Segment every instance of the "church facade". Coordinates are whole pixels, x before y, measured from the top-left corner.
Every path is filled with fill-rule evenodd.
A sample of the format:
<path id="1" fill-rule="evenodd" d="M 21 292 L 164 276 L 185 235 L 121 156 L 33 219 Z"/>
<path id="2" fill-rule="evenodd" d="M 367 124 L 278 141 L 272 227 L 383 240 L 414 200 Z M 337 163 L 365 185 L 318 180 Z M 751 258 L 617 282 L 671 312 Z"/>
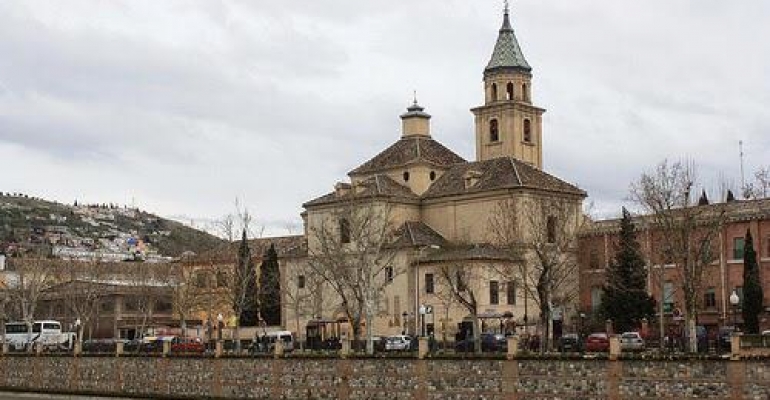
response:
<path id="1" fill-rule="evenodd" d="M 475 118 L 475 132 L 476 160 L 466 160 L 439 142 L 430 128 L 431 116 L 415 101 L 401 116 L 401 132 L 392 145 L 348 172 L 349 182 L 336 183 L 331 192 L 303 204 L 304 234 L 298 247 L 281 252 L 283 326 L 303 337 L 320 329 L 332 329 L 331 335 L 353 334 L 353 324 L 376 335 L 409 334 L 452 338 L 463 329 L 463 321 L 476 320 L 476 329 L 507 332 L 534 324 L 540 316 L 541 304 L 546 300 L 555 320 L 564 321 L 576 311 L 578 270 L 571 267 L 576 249 L 576 233 L 582 222 L 584 190 L 543 171 L 543 109 L 532 103 L 533 75 L 515 36 L 507 9 L 491 58 L 483 72 L 483 104 L 471 110 Z M 549 280 L 547 298 L 536 290 L 543 279 Z"/>

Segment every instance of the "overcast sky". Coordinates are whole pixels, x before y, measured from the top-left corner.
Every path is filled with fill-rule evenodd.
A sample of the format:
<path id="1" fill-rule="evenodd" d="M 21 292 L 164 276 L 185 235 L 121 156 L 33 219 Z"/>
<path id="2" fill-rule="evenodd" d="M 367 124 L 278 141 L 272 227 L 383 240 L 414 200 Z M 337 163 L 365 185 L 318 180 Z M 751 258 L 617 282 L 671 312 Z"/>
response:
<path id="1" fill-rule="evenodd" d="M 272 235 L 299 233 L 301 204 L 332 189 L 351 170 L 399 139 L 401 114 L 417 90 L 419 101 L 432 116 L 432 136 L 470 161 L 475 157 L 471 107 L 482 104 L 482 72 L 492 52 L 502 17 L 502 0 L 308 0 L 63 1 L 2 0 L 0 10 L 0 191 L 22 192 L 54 200 L 130 204 L 164 216 L 194 218 L 200 226 L 233 210 L 236 196 Z M 526 58 L 533 68 L 532 101 L 547 110 L 544 121 L 544 169 L 587 190 L 598 214 L 614 215 L 628 193 L 629 183 L 663 159 L 695 159 L 704 185 L 715 186 L 719 175 L 740 185 L 739 139 L 744 141 L 746 174 L 770 163 L 770 4 L 765 0 L 519 0 L 512 2 L 512 23 Z"/>

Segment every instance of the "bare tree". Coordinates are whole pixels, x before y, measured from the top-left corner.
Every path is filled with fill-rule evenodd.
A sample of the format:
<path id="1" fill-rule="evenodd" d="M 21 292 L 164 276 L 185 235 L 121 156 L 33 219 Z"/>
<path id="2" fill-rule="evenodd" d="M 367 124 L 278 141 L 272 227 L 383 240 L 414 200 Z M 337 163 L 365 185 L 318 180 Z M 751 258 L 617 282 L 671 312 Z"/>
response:
<path id="1" fill-rule="evenodd" d="M 9 285 L 9 289 L 10 301 L 18 310 L 22 320 L 28 325 L 28 331 L 31 336 L 32 333 L 32 325 L 36 314 L 40 299 L 44 291 L 53 285 L 56 281 L 56 272 L 50 261 L 42 258 L 15 258 L 12 266 L 15 276 L 15 282 Z"/>
<path id="2" fill-rule="evenodd" d="M 476 262 L 465 260 L 456 261 L 442 262 L 437 268 L 441 286 L 440 293 L 446 302 L 454 301 L 461 307 L 466 310 L 471 318 L 473 327 L 474 350 L 478 353 L 481 352 L 480 328 L 479 313 L 479 298 L 481 289 L 481 282 L 486 281 L 484 271 L 488 270 L 486 263 L 479 264 Z M 468 246 L 462 246 L 458 251 L 462 251 Z M 447 250 L 451 252 L 454 250 Z"/>
<path id="3" fill-rule="evenodd" d="M 572 197 L 564 197 L 554 194 L 549 196 L 543 196 L 509 199 L 500 202 L 490 222 L 495 244 L 510 255 L 512 259 L 521 258 L 517 270 L 508 268 L 500 274 L 522 283 L 525 299 L 532 299 L 539 310 L 539 321 L 543 335 L 541 350 L 545 350 L 551 346 L 553 306 L 572 307 L 578 294 L 578 272 L 577 251 L 578 233 L 585 221 L 580 208 L 580 201 Z"/>
<path id="4" fill-rule="evenodd" d="M 140 316 L 135 321 L 136 332 L 140 337 L 146 333 L 148 327 L 154 324 L 154 320 L 157 307 L 160 303 L 170 301 L 172 288 L 177 284 L 176 278 L 172 275 L 170 266 L 165 264 L 132 263 L 125 274 L 125 280 L 129 289 L 127 301 L 130 309 L 134 310 Z"/>
<path id="5" fill-rule="evenodd" d="M 176 284 L 172 285 L 171 294 L 174 313 L 178 316 L 183 336 L 187 337 L 187 321 L 192 314 L 197 310 L 203 307 L 204 300 L 201 291 L 197 289 L 193 283 L 194 277 L 190 259 L 185 259 L 179 263 L 171 265 L 171 275 L 175 277 Z"/>
<path id="6" fill-rule="evenodd" d="M 324 281 L 338 297 L 351 325 L 355 341 L 361 340 L 361 323 L 366 322 L 367 353 L 373 354 L 372 327 L 377 300 L 387 283 L 386 274 L 395 277 L 405 272 L 405 268 L 394 265 L 395 249 L 389 246 L 393 241 L 394 230 L 390 222 L 390 205 L 385 202 L 379 202 L 372 199 L 356 199 L 354 194 L 350 194 L 351 199 L 340 203 L 319 223 L 310 227 L 309 236 L 309 254 L 308 267 Z M 386 268 L 391 268 L 391 272 L 386 272 Z"/>
<path id="7" fill-rule="evenodd" d="M 631 198 L 649 214 L 650 228 L 661 236 L 661 259 L 666 260 L 675 265 L 678 273 L 685 304 L 685 321 L 688 332 L 690 351 L 697 351 L 696 323 L 699 306 L 698 298 L 711 263 L 717 258 L 719 252 L 715 249 L 719 232 L 724 221 L 725 211 L 723 204 L 696 206 L 694 202 L 693 188 L 697 186 L 697 175 L 695 165 L 691 162 L 684 163 L 678 162 L 670 164 L 665 160 L 651 172 L 645 173 L 631 185 Z M 661 335 L 663 330 L 663 308 L 660 312 Z M 659 273 L 663 274 L 663 267 Z"/>
<path id="8" fill-rule="evenodd" d="M 73 317 L 81 322 L 78 326 L 77 341 L 82 344 L 85 329 L 93 330 L 93 322 L 97 315 L 99 305 L 105 294 L 102 280 L 106 277 L 105 265 L 98 260 L 86 262 L 73 262 L 67 263 L 61 277 L 61 290 L 58 294 L 64 302 L 65 306 Z"/>
<path id="9" fill-rule="evenodd" d="M 295 323 L 295 327 L 299 330 L 300 322 L 303 317 L 311 319 L 315 313 L 317 306 L 316 302 L 322 299 L 322 294 L 324 282 L 320 277 L 315 274 L 307 263 L 300 262 L 285 270 L 284 283 L 281 287 L 282 294 L 282 298 L 285 308 L 290 311 Z"/>
<path id="10" fill-rule="evenodd" d="M 761 199 L 770 197 L 770 166 L 759 168 L 754 174 L 755 181 L 747 184 L 744 188 L 744 197 L 748 199 Z"/>

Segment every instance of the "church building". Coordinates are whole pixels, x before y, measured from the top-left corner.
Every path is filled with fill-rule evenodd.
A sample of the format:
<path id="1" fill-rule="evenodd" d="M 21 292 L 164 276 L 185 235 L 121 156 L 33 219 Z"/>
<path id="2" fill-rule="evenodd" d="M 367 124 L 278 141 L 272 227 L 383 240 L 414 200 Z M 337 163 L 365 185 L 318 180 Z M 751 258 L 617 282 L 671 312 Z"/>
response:
<path id="1" fill-rule="evenodd" d="M 431 115 L 415 100 L 401 116 L 401 132 L 390 146 L 348 172 L 349 181 L 336 183 L 332 191 L 303 204 L 304 233 L 301 246 L 281 254 L 283 326 L 301 336 L 353 335 L 352 324 L 380 336 L 396 334 L 428 335 L 451 340 L 468 329 L 468 321 L 475 320 L 477 329 L 503 333 L 524 329 L 535 330 L 543 300 L 549 303 L 555 330 L 576 314 L 578 270 L 572 268 L 576 246 L 576 232 L 582 221 L 582 202 L 586 195 L 582 189 L 543 170 L 543 109 L 533 103 L 533 71 L 515 37 L 507 6 L 491 57 L 483 71 L 483 104 L 471 109 L 475 120 L 475 132 L 468 138 L 475 140 L 476 160 L 466 160 L 440 142 L 440 133 L 431 132 Z M 537 287 L 545 281 L 550 293 L 539 297 Z"/>

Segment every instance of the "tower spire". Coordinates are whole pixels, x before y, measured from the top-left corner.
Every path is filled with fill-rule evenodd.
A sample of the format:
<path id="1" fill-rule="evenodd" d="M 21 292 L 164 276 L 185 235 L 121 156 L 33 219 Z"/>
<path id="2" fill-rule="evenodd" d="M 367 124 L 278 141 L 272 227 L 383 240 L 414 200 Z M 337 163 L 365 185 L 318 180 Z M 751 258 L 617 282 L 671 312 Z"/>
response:
<path id="1" fill-rule="evenodd" d="M 499 31 L 498 38 L 491 58 L 485 70 L 487 72 L 500 69 L 516 69 L 528 72 L 532 69 L 526 60 L 516 38 L 510 21 L 509 12 L 509 4 L 507 0 L 504 3 L 503 23 Z"/>

